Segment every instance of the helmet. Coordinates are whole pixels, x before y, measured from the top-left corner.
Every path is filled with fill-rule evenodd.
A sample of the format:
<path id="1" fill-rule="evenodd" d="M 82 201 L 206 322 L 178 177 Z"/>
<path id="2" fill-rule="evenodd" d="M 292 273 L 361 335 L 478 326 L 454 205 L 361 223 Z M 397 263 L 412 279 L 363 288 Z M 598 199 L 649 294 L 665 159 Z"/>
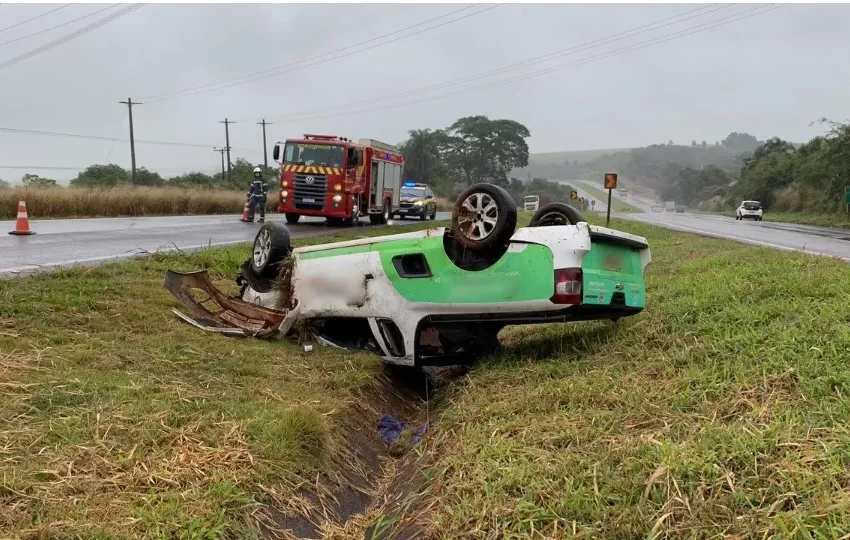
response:
<path id="1" fill-rule="evenodd" d="M 262 171 L 260 167 L 256 167 L 253 169 L 253 173 L 254 177 L 260 177 L 262 173 Z"/>

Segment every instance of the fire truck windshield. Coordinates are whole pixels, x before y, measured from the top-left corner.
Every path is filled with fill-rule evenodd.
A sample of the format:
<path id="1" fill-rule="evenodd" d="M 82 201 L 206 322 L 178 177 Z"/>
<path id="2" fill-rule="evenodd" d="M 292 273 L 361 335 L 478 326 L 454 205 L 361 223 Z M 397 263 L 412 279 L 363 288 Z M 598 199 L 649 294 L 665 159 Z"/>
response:
<path id="1" fill-rule="evenodd" d="M 343 167 L 344 150 L 343 146 L 303 143 L 286 143 L 284 163 L 306 165 L 317 165 L 335 167 Z"/>

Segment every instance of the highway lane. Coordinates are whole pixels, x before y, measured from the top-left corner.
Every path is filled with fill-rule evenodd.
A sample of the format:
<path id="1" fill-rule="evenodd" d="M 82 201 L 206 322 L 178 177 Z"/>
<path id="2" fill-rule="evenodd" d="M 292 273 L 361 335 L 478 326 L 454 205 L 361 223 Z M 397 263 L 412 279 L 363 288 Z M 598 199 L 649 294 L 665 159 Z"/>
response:
<path id="1" fill-rule="evenodd" d="M 654 200 L 632 194 L 625 201 L 642 209 L 645 213 L 622 213 L 612 214 L 613 217 L 643 222 L 685 232 L 725 239 L 783 250 L 793 250 L 815 255 L 838 257 L 850 263 L 850 229 L 830 228 L 787 223 L 744 221 L 738 221 L 733 218 L 722 216 L 687 212 L 683 214 L 650 211 Z M 582 190 L 583 181 L 573 182 L 581 196 L 594 198 Z M 596 203 L 597 212 L 602 216 L 606 207 L 604 200 Z M 620 198 L 615 190 L 613 198 Z"/>
<path id="2" fill-rule="evenodd" d="M 30 229 L 38 234 L 30 236 L 12 236 L 5 233 L 14 229 L 14 221 L 0 221 L 0 275 L 23 274 L 46 268 L 97 264 L 147 253 L 181 250 L 185 251 L 211 246 L 222 246 L 252 241 L 261 224 L 257 223 L 241 223 L 238 215 L 216 215 L 212 216 L 178 216 L 160 217 L 30 220 Z M 292 238 L 315 236 L 348 230 L 344 227 L 329 227 L 321 218 L 303 218 L 298 224 L 289 226 Z M 390 225 L 397 226 L 419 222 L 419 220 L 393 220 Z M 284 217 L 279 214 L 269 214 L 267 220 L 284 222 Z M 437 219 L 450 219 L 450 213 L 439 212 Z M 364 230 L 371 226 L 365 217 L 361 226 Z"/>
<path id="3" fill-rule="evenodd" d="M 785 223 L 745 221 L 737 221 L 733 218 L 714 215 L 685 213 L 681 214 L 658 212 L 647 212 L 638 214 L 619 214 L 618 217 L 660 226 L 675 230 L 731 240 L 754 245 L 769 247 L 776 249 L 799 251 L 814 255 L 837 257 L 850 263 L 850 229 L 827 228 Z"/>

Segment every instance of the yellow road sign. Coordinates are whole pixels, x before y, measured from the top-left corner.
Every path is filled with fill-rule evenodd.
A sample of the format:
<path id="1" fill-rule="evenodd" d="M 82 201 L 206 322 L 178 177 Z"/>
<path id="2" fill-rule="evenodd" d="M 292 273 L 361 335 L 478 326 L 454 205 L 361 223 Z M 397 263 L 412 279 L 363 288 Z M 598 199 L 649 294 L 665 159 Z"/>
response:
<path id="1" fill-rule="evenodd" d="M 604 177 L 604 189 L 617 189 L 617 173 L 606 173 Z"/>

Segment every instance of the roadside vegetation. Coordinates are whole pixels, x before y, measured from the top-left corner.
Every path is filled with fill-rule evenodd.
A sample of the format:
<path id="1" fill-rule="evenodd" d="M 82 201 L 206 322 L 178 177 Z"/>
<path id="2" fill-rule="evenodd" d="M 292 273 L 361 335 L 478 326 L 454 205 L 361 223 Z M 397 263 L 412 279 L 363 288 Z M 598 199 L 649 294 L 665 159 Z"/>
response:
<path id="1" fill-rule="evenodd" d="M 95 217 L 124 217 L 174 215 L 228 214 L 241 213 L 246 199 L 245 193 L 218 189 L 185 189 L 162 187 L 117 187 L 112 189 L 92 188 L 10 188 L 0 189 L 0 219 L 15 219 L 20 196 L 24 196 L 30 219 Z M 270 195 L 267 204 L 270 210 L 276 205 L 276 197 Z"/>
<path id="2" fill-rule="evenodd" d="M 620 321 L 509 327 L 500 335 L 505 349 L 453 382 L 432 406 L 430 431 L 415 453 L 426 482 L 422 506 L 405 499 L 405 510 L 381 517 L 382 524 L 417 518 L 424 537 L 491 538 L 776 536 L 834 538 L 850 533 L 848 431 L 850 376 L 846 368 L 850 294 L 846 265 L 838 261 L 689 235 L 629 221 L 613 220 L 613 228 L 648 237 L 654 258 L 647 270 L 648 308 L 642 315 Z M 0 281 L 0 464 L 0 535 L 109 537 L 196 538 L 250 537 L 256 533 L 262 503 L 293 511 L 306 500 L 294 495 L 332 465 L 345 436 L 346 404 L 379 373 L 379 361 L 370 355 L 319 347 L 309 354 L 296 345 L 207 335 L 178 320 L 168 311 L 175 303 L 161 285 L 164 269 L 207 269 L 226 288 L 247 252 L 245 245 Z M 298 242 L 306 244 L 389 232 L 384 228 L 367 228 Z M 404 478 L 415 484 L 413 469 L 401 467 Z"/>
<path id="3" fill-rule="evenodd" d="M 309 354 L 294 343 L 228 338 L 199 331 L 176 318 L 169 310 L 177 304 L 161 284 L 167 268 L 183 271 L 207 269 L 222 288 L 235 293 L 234 276 L 249 250 L 247 245 L 175 255 L 163 255 L 97 267 L 63 270 L 0 282 L 0 537 L 77 538 L 246 538 L 256 534 L 259 502 L 268 502 L 283 510 L 307 503 L 292 497 L 299 485 L 313 483 L 317 472 L 328 469 L 338 445 L 348 400 L 380 370 L 376 357 L 321 347 Z M 300 245 L 390 233 L 392 229 L 370 227 L 295 242 Z M 410 230 L 434 226 L 430 223 L 406 227 Z"/>
<path id="4" fill-rule="evenodd" d="M 689 235 L 616 219 L 612 227 L 648 237 L 654 259 L 647 271 L 648 307 L 644 315 L 619 321 L 507 328 L 501 337 L 506 347 L 502 354 L 478 366 L 447 396 L 437 434 L 429 446 L 436 464 L 429 474 L 437 507 L 429 511 L 437 536 L 458 538 L 583 537 L 629 538 L 690 537 L 758 537 L 837 538 L 850 532 L 847 417 L 850 413 L 850 376 L 846 368 L 850 339 L 846 306 L 850 300 L 847 266 L 839 261 Z"/>
<path id="5" fill-rule="evenodd" d="M 800 212 L 768 212 L 764 214 L 764 220 L 769 221 L 801 224 L 818 226 L 823 227 L 846 228 L 850 228 L 850 222 L 846 212 L 842 212 L 821 214 Z"/>

